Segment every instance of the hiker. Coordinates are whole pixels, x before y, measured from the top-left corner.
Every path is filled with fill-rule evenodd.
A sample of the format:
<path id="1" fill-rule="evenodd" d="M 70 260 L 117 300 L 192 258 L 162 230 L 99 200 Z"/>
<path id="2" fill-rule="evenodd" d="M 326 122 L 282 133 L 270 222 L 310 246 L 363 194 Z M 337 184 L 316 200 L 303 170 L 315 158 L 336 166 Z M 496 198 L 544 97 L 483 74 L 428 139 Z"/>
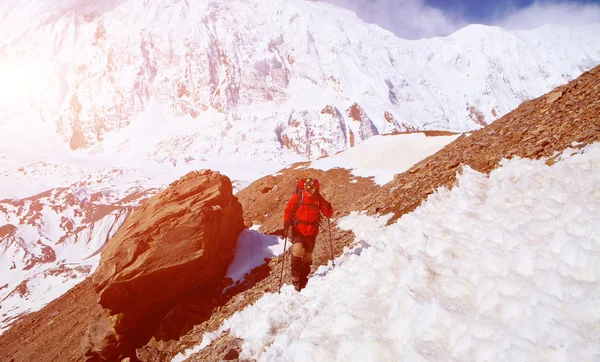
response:
<path id="1" fill-rule="evenodd" d="M 333 209 L 330 203 L 322 197 L 319 191 L 319 183 L 317 179 L 311 178 L 305 178 L 298 182 L 296 191 L 289 201 L 284 213 L 284 225 L 285 235 L 288 236 L 291 227 L 292 253 L 291 270 L 292 278 L 292 282 L 296 290 L 299 291 L 305 287 L 308 280 L 308 276 L 312 262 L 312 253 L 314 249 L 316 238 L 319 232 L 320 211 L 326 218 L 331 218 L 333 214 Z"/>

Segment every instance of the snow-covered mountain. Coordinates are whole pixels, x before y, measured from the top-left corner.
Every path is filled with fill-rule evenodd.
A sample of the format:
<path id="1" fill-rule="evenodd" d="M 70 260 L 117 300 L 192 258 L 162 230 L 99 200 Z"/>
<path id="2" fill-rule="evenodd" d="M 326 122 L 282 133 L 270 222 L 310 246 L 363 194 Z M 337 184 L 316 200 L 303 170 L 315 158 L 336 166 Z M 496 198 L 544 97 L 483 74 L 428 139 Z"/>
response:
<path id="1" fill-rule="evenodd" d="M 23 3 L 15 1 L 0 14 L 0 56 L 4 59 L 5 77 L 15 84 L 4 95 L 10 101 L 0 105 L 2 127 L 35 127 L 46 121 L 73 149 L 88 148 L 94 153 L 137 153 L 159 162 L 190 162 L 194 160 L 237 157 L 250 161 L 281 161 L 287 153 L 308 159 L 333 154 L 376 134 L 415 129 L 472 130 L 493 121 L 524 101 L 540 95 L 600 63 L 600 24 L 574 28 L 548 26 L 532 31 L 509 32 L 500 28 L 472 25 L 446 38 L 411 41 L 401 40 L 381 28 L 363 23 L 352 13 L 329 4 L 301 0 L 179 1 L 114 0 L 101 2 L 70 0 L 57 3 L 39 0 Z M 123 134 L 116 144 L 100 142 L 134 123 L 153 130 L 155 136 L 139 145 L 135 135 Z"/>
<path id="2" fill-rule="evenodd" d="M 328 4 L 298 0 L 180 1 L 106 0 L 19 1 L 6 0 L 0 10 L 0 238 L 0 328 L 16 316 L 49 301 L 89 274 L 97 263 L 97 251 L 139 203 L 191 169 L 214 168 L 233 178 L 237 190 L 256 178 L 296 161 L 333 155 L 378 134 L 429 129 L 464 131 L 479 128 L 512 110 L 524 100 L 537 97 L 600 63 L 600 25 L 577 27 L 545 27 L 532 31 L 509 32 L 495 27 L 470 26 L 448 37 L 411 41 L 399 39 L 379 27 L 361 22 L 353 13 Z"/>
<path id="3" fill-rule="evenodd" d="M 65 187 L 58 187 L 28 198 L 0 200 L 0 272 L 2 276 L 0 286 L 0 331 L 22 314 L 37 310 L 44 305 L 62 294 L 91 274 L 98 264 L 101 250 L 105 243 L 118 229 L 140 202 L 156 193 L 157 189 L 150 188 L 144 181 L 143 175 L 118 169 L 107 169 Z M 68 171 L 56 165 L 36 165 L 40 169 L 55 169 L 55 175 Z M 20 173 L 36 172 L 35 167 L 22 168 Z"/>

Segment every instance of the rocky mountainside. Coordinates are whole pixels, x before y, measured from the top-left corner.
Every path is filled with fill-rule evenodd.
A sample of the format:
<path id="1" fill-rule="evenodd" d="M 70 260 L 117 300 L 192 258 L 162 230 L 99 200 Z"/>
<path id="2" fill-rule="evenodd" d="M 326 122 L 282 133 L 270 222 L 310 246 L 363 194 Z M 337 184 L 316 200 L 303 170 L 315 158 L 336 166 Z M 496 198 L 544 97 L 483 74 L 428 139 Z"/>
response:
<path id="1" fill-rule="evenodd" d="M 325 3 L 300 0 L 174 1 L 113 0 L 100 3 L 70 0 L 51 5 L 42 0 L 23 2 L 11 1 L 0 15 L 0 55 L 13 65 L 10 74 L 18 74 L 10 101 L 0 105 L 0 127 L 12 128 L 23 121 L 31 128 L 43 126 L 76 149 L 89 149 L 92 154 L 117 153 L 126 158 L 134 150 L 157 162 L 188 163 L 198 159 L 237 158 L 250 161 L 280 160 L 290 154 L 299 159 L 312 159 L 337 153 L 375 134 L 409 130 L 437 130 L 466 131 L 483 127 L 518 106 L 523 101 L 537 97 L 600 63 L 600 25 L 568 28 L 547 26 L 531 31 L 510 32 L 496 27 L 469 26 L 446 38 L 405 41 L 376 26 L 363 23 L 353 13 Z M 142 140 L 126 131 L 134 125 L 156 131 Z"/>
<path id="2" fill-rule="evenodd" d="M 177 304 L 193 290 L 208 298 L 202 291 L 211 291 L 219 286 L 233 257 L 236 240 L 243 228 L 242 207 L 233 195 L 231 181 L 225 176 L 208 171 L 190 173 L 143 203 L 134 214 L 130 216 L 103 249 L 100 264 L 94 276 L 72 290 L 76 299 L 69 301 L 70 310 L 54 311 L 51 316 L 68 319 L 45 325 L 64 336 L 62 341 L 74 346 L 58 352 L 56 360 L 81 360 L 84 354 L 91 358 L 115 359 L 119 354 L 132 353 L 133 347 L 140 346 L 148 340 L 159 326 L 161 333 L 169 333 L 169 329 L 186 322 L 177 319 Z M 48 348 L 46 343 L 35 348 L 34 354 L 45 354 L 50 351 L 40 351 L 36 348 Z M 93 289 L 88 290 L 88 281 L 93 282 Z M 86 290 L 85 296 L 79 293 Z"/>
<path id="3" fill-rule="evenodd" d="M 503 158 L 520 157 L 536 158 L 547 157 L 547 163 L 552 163 L 557 153 L 569 148 L 578 148 L 590 143 L 600 141 L 600 67 L 596 67 L 578 78 L 537 99 L 525 103 L 493 124 L 458 139 L 436 154 L 422 161 L 384 187 L 378 187 L 364 179 L 350 184 L 348 172 L 337 168 L 326 172 L 293 166 L 272 177 L 259 180 L 238 194 L 240 201 L 244 207 L 244 217 L 249 224 L 254 219 L 263 222 L 262 232 L 275 233 L 280 229 L 284 204 L 295 179 L 309 174 L 318 177 L 324 186 L 323 192 L 333 203 L 337 210 L 335 218 L 345 215 L 354 210 L 366 210 L 372 213 L 395 213 L 397 217 L 413 209 L 439 186 L 452 187 L 462 164 L 484 172 L 489 172 L 498 166 Z M 79 336 L 85 327 L 83 322 L 94 307 L 74 302 L 89 300 L 94 293 L 88 280 L 78 286 L 40 311 L 26 317 L 16 326 L 0 337 L 0 343 L 3 359 L 19 361 L 34 360 L 78 360 L 80 356 L 72 345 L 73 340 L 65 338 L 63 332 L 57 333 L 52 326 L 71 326 L 71 334 Z M 279 274 L 282 258 L 278 257 L 259 267 L 246 277 L 246 282 L 213 299 L 212 313 L 177 340 L 161 344 L 151 343 L 136 352 L 141 361 L 155 361 L 164 360 L 201 341 L 203 333 L 217 329 L 223 320 L 269 291 L 275 292 L 279 285 Z M 225 335 L 190 359 L 196 361 L 219 360 L 227 354 L 235 359 L 240 344 Z M 343 246 L 351 245 L 354 239 L 352 234 L 337 230 L 334 219 L 332 239 L 335 253 L 339 253 Z M 320 241 L 315 252 L 315 264 L 325 263 L 330 257 L 330 251 Z M 265 210 L 271 210 L 268 216 L 264 216 Z M 284 281 L 290 277 L 286 271 Z M 72 320 L 74 315 L 78 315 L 78 320 Z M 360 199 L 353 195 L 364 195 Z"/>

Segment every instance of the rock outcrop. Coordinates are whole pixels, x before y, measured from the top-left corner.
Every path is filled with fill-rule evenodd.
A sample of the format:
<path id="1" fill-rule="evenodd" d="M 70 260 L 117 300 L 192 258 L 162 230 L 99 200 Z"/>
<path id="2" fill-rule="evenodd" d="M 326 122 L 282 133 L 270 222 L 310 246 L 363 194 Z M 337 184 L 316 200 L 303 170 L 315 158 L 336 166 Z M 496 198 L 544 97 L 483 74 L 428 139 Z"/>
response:
<path id="1" fill-rule="evenodd" d="M 355 103 L 346 110 L 346 114 L 352 122 L 350 123 L 354 123 L 354 127 L 350 126 L 349 133 L 350 146 L 353 147 L 357 144 L 375 135 L 378 135 L 379 133 L 372 121 L 367 115 L 365 111 L 357 104 L 359 103 Z M 355 131 L 351 131 L 353 127 Z M 356 136 L 354 133 L 356 132 Z"/>
<path id="2" fill-rule="evenodd" d="M 105 360 L 134 356 L 134 349 L 146 343 L 172 308 L 192 290 L 202 287 L 208 288 L 220 284 L 233 257 L 237 238 L 244 228 L 241 203 L 233 196 L 231 182 L 227 177 L 210 171 L 201 171 L 188 174 L 148 201 L 131 215 L 119 231 L 106 245 L 102 253 L 100 264 L 93 278 L 94 287 L 99 297 L 99 302 L 105 310 L 107 321 L 97 320 L 88 327 L 82 342 L 82 347 L 88 358 Z"/>

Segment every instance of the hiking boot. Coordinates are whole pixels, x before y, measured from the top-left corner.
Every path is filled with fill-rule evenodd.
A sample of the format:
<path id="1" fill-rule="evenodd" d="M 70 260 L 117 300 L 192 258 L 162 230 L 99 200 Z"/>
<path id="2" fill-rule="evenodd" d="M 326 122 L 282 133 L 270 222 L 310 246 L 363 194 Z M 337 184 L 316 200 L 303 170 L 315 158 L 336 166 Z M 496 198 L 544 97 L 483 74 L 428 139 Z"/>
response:
<path id="1" fill-rule="evenodd" d="M 299 292 L 302 289 L 300 281 L 300 277 L 296 276 L 292 276 L 292 283 L 294 286 L 295 290 Z"/>
<path id="2" fill-rule="evenodd" d="M 302 258 L 292 256 L 291 266 L 292 282 L 296 290 L 299 291 L 305 287 L 308 280 L 307 276 L 310 271 L 310 263 L 304 262 Z"/>

